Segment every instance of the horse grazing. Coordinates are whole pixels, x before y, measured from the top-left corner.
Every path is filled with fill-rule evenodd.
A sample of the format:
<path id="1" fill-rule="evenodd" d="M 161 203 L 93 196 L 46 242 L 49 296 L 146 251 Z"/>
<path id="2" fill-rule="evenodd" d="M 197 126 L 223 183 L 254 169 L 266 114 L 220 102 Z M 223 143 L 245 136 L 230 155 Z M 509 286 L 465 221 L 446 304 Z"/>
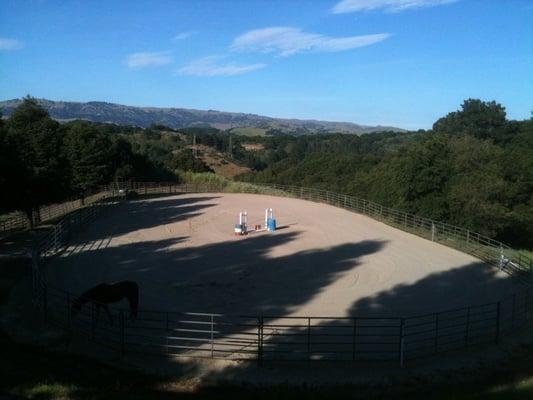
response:
<path id="1" fill-rule="evenodd" d="M 111 284 L 102 283 L 84 292 L 72 302 L 71 313 L 71 317 L 75 317 L 80 311 L 82 306 L 86 303 L 91 302 L 96 306 L 96 324 L 98 321 L 101 307 L 106 311 L 112 325 L 113 321 L 108 305 L 108 304 L 117 302 L 125 298 L 128 299 L 130 311 L 130 318 L 134 318 L 137 316 L 139 295 L 139 288 L 137 283 L 133 281 L 123 281 Z"/>

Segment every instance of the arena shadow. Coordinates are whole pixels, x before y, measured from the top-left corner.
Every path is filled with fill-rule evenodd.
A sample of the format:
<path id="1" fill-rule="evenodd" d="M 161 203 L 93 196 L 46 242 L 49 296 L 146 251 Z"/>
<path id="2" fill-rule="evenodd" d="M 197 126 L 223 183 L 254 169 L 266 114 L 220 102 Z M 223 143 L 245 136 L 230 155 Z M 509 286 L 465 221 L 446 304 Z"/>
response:
<path id="1" fill-rule="evenodd" d="M 336 369 L 336 382 L 350 381 L 353 376 L 372 381 L 400 376 L 411 368 L 422 375 L 433 370 L 448 368 L 452 371 L 463 371 L 466 366 L 477 365 L 471 360 L 485 356 L 484 347 L 495 346 L 496 330 L 502 331 L 502 335 L 511 334 L 523 324 L 531 299 L 523 294 L 528 286 L 510 276 L 502 276 L 497 269 L 481 262 L 474 262 L 445 272 L 431 274 L 411 284 L 398 285 L 354 302 L 345 318 L 312 321 L 309 329 L 305 319 L 300 327 L 282 328 L 275 334 L 264 338 L 266 350 L 262 368 L 253 363 L 245 363 L 218 370 L 205 377 L 206 381 L 244 381 L 256 379 L 263 381 L 279 379 L 279 372 L 298 370 L 293 376 L 305 379 L 314 376 L 317 370 L 310 366 Z M 396 331 L 400 318 L 406 318 L 411 325 L 406 323 L 404 333 L 427 331 L 430 342 L 429 347 L 418 353 L 418 347 L 411 346 L 416 357 L 406 358 L 406 368 L 400 368 L 399 355 L 400 343 L 377 333 L 375 343 L 391 340 L 391 358 L 382 357 L 385 363 L 374 364 L 381 358 L 366 358 L 365 352 L 373 349 L 372 339 L 363 336 L 386 330 L 388 334 Z M 457 357 L 441 364 L 442 357 L 467 348 L 472 351 L 459 353 Z M 343 338 L 354 332 L 354 325 L 363 335 L 354 342 L 351 337 Z M 435 318 L 440 318 L 440 333 L 434 338 L 433 330 L 436 326 Z M 271 319 L 265 321 L 265 325 L 277 323 Z M 470 332 L 464 328 L 470 322 Z M 349 363 L 335 364 L 339 361 L 348 361 Z M 284 320 L 287 325 L 295 321 Z M 296 353 L 296 359 L 291 358 L 292 353 Z M 322 376 L 325 384 L 329 378 Z M 314 360 L 309 364 L 301 361 Z M 501 303 L 496 309 L 495 302 Z M 514 293 L 522 294 L 515 298 Z"/>
<path id="2" fill-rule="evenodd" d="M 386 242 L 369 240 L 356 243 L 348 243 L 328 248 L 304 251 L 278 256 L 272 254 L 274 248 L 298 238 L 299 232 L 282 232 L 270 235 L 251 236 L 202 246 L 174 247 L 186 237 L 154 241 L 147 241 L 108 247 L 86 245 L 83 251 L 67 253 L 45 268 L 53 286 L 55 277 L 61 277 L 56 281 L 74 292 L 80 292 L 101 282 L 127 279 L 138 281 L 141 288 L 141 308 L 168 311 L 206 312 L 237 315 L 247 314 L 254 315 L 273 313 L 283 315 L 304 304 L 320 292 L 323 287 L 340 278 L 343 272 L 356 266 L 360 257 L 380 251 Z"/>
<path id="3" fill-rule="evenodd" d="M 176 195 L 171 198 L 163 197 L 149 200 L 139 200 L 120 203 L 111 207 L 119 207 L 113 211 L 111 224 L 107 216 L 102 216 L 82 232 L 69 241 L 66 253 L 73 253 L 81 251 L 85 248 L 104 248 L 108 246 L 113 237 L 139 230 L 160 226 L 186 220 L 202 214 L 202 210 L 213 206 L 216 204 L 204 202 L 215 200 L 219 196 L 209 196 L 185 198 L 180 198 Z"/>

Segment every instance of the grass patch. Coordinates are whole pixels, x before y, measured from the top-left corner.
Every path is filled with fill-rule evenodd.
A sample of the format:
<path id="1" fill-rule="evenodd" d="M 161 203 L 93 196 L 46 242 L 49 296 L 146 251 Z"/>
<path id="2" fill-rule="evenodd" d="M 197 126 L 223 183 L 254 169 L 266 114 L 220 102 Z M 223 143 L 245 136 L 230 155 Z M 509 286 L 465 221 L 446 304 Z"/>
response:
<path id="1" fill-rule="evenodd" d="M 266 136 L 267 129 L 262 128 L 246 127 L 235 127 L 230 130 L 230 133 L 233 134 L 243 136 L 253 137 L 258 136 Z"/>

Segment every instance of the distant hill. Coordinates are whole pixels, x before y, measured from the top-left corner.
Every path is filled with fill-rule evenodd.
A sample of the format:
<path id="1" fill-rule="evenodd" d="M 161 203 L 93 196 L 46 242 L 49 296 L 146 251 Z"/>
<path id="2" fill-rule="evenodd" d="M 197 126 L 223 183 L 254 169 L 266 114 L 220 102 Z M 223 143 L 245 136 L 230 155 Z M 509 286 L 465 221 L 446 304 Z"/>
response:
<path id="1" fill-rule="evenodd" d="M 284 119 L 267 117 L 253 114 L 174 108 L 138 107 L 102 102 L 89 102 L 85 103 L 73 102 L 53 101 L 45 99 L 38 99 L 39 103 L 49 112 L 52 117 L 60 121 L 67 121 L 75 119 L 83 119 L 98 122 L 147 127 L 153 124 L 164 125 L 175 129 L 190 127 L 213 127 L 218 129 L 227 130 L 238 128 L 248 128 L 247 131 L 258 135 L 282 133 L 302 134 L 354 133 L 358 134 L 382 131 L 403 131 L 398 128 L 382 126 L 366 126 L 345 122 L 335 122 L 312 120 Z M 20 103 L 21 99 L 0 101 L 0 110 L 4 117 L 9 116 Z"/>

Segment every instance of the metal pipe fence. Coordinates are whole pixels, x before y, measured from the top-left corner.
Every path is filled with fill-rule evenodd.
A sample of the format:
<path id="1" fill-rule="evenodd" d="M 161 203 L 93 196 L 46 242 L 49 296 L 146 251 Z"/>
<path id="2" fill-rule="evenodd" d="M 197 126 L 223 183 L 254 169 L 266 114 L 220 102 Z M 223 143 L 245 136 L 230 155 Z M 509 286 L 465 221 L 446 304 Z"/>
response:
<path id="1" fill-rule="evenodd" d="M 107 185 L 100 188 L 86 192 L 83 197 L 77 197 L 61 203 L 40 206 L 33 212 L 33 221 L 30 221 L 26 215 L 22 212 L 18 211 L 5 216 L 0 216 L 0 233 L 10 233 L 30 228 L 32 225 L 37 226 L 46 223 L 51 223 L 75 211 L 90 205 L 97 203 L 111 195 L 114 196 L 118 194 L 119 187 L 116 185 Z"/>
<path id="2" fill-rule="evenodd" d="M 136 319 L 129 318 L 127 310 L 111 308 L 111 321 L 104 312 L 97 319 L 96 304 L 84 307 L 76 318 L 71 318 L 70 310 L 75 294 L 47 285 L 40 267 L 62 251 L 73 234 L 81 230 L 116 202 L 112 200 L 118 188 L 103 187 L 98 201 L 68 214 L 56 224 L 39 243 L 33 254 L 33 300 L 47 322 L 78 333 L 121 354 L 132 353 L 154 354 L 169 357 L 217 358 L 244 360 L 253 359 L 261 363 L 269 361 L 316 361 L 320 360 L 353 362 L 382 361 L 403 365 L 409 361 L 484 344 L 498 344 L 502 338 L 524 326 L 529 319 L 533 303 L 533 287 L 528 286 L 513 295 L 495 302 L 413 316 L 347 317 L 329 317 L 307 316 L 297 317 L 260 315 L 236 316 L 219 314 L 149 310 L 139 310 Z M 260 193 L 298 198 L 328 204 L 364 214 L 404 230 L 477 256 L 483 260 L 523 279 L 529 278 L 531 271 L 531 261 L 501 243 L 464 229 L 389 209 L 365 200 L 320 190 L 276 185 L 257 185 L 245 184 L 231 190 L 246 193 Z M 122 189 L 148 195 L 225 191 L 220 185 L 201 185 L 161 183 L 136 183 Z"/>

